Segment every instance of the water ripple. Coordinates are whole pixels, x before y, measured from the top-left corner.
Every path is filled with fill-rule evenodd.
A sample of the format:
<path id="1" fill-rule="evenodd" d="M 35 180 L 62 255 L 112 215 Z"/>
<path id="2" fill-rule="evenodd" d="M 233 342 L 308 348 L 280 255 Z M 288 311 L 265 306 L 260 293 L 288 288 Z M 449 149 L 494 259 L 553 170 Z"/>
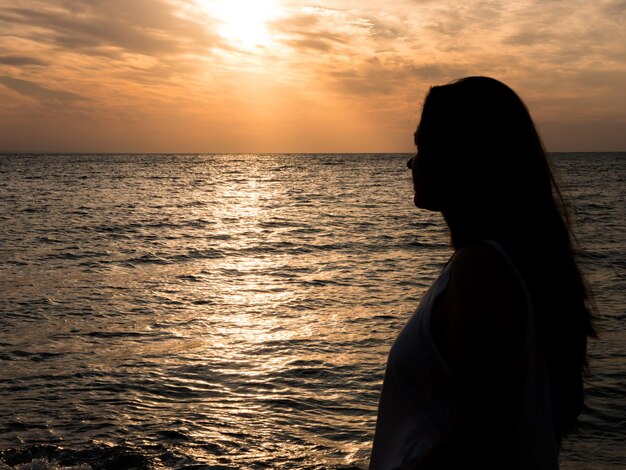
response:
<path id="1" fill-rule="evenodd" d="M 358 469 L 367 466 L 377 403 L 388 347 L 415 305 L 450 256 L 447 231 L 440 216 L 413 208 L 405 155 L 67 155 L 0 156 L 3 177 L 0 186 L 0 403 L 0 464 L 30 468 L 222 468 Z M 581 421 L 585 432 L 568 442 L 561 457 L 563 469 L 621 468 L 626 464 L 622 449 L 624 413 L 619 405 L 624 389 L 624 209 L 625 155 L 567 155 L 554 158 L 571 201 L 581 248 L 577 254 L 601 305 L 601 341 L 592 343 L 588 407 Z"/>

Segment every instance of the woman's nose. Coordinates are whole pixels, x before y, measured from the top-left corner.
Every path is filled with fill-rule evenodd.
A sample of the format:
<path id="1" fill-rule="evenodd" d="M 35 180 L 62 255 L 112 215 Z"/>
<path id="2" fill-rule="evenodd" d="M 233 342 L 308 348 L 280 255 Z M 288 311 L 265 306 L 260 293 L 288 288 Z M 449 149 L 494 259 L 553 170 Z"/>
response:
<path id="1" fill-rule="evenodd" d="M 412 164 L 414 157 L 413 155 L 412 157 L 408 159 L 407 163 L 407 167 L 410 169 L 412 169 Z"/>

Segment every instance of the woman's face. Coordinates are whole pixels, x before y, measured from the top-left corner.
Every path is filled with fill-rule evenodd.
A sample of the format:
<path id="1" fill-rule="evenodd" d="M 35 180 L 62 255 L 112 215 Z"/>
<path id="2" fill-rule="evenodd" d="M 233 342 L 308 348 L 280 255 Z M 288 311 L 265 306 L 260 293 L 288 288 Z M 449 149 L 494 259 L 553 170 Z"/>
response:
<path id="1" fill-rule="evenodd" d="M 407 162 L 408 169 L 411 169 L 414 191 L 414 203 L 416 207 L 433 211 L 442 211 L 442 199 L 444 184 L 442 177 L 442 172 L 439 167 L 441 162 L 437 162 L 437 157 L 430 152 L 418 149 L 415 155 L 410 158 Z"/>
<path id="2" fill-rule="evenodd" d="M 414 203 L 416 207 L 420 207 L 418 195 L 418 190 L 416 170 L 414 167 L 416 167 L 417 152 L 409 158 L 407 162 L 407 167 L 411 170 L 414 192 Z"/>

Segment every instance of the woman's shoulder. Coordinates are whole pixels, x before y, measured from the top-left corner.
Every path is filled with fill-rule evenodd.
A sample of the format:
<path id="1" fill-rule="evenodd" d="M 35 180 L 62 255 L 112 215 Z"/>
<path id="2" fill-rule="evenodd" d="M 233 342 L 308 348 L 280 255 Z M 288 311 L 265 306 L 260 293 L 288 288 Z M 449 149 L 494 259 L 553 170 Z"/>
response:
<path id="1" fill-rule="evenodd" d="M 509 257 L 505 254 L 501 244 L 492 242 L 483 241 L 466 245 L 456 250 L 451 261 L 451 269 L 458 281 L 459 277 L 464 283 L 469 282 L 487 288 L 492 283 L 496 285 L 508 285 L 520 287 L 523 290 L 521 282 Z"/>
<path id="2" fill-rule="evenodd" d="M 487 242 L 477 242 L 458 249 L 451 260 L 451 272 L 448 289 L 448 293 L 451 297 L 457 316 L 469 311 L 474 319 L 479 318 L 491 322 L 500 323 L 504 321 L 519 325 L 526 322 L 528 308 L 525 290 L 521 280 L 506 255 L 492 244 Z"/>
<path id="3" fill-rule="evenodd" d="M 452 258 L 457 269 L 470 267 L 475 268 L 482 266 L 488 265 L 494 268 L 504 268 L 508 263 L 504 257 L 500 249 L 495 246 L 502 246 L 499 242 L 487 241 L 481 241 L 464 245 L 456 250 Z"/>

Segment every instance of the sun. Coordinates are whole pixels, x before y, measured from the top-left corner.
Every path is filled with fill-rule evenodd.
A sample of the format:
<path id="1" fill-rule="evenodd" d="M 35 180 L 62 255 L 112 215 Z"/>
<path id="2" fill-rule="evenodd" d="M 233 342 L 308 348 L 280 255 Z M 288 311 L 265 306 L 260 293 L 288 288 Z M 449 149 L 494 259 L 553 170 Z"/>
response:
<path id="1" fill-rule="evenodd" d="M 199 5 L 218 21 L 218 33 L 233 45 L 248 48 L 253 48 L 257 46 L 267 46 L 271 41 L 270 33 L 267 24 L 269 20 L 276 17 L 279 12 L 278 6 L 274 0 L 200 0 Z"/>

